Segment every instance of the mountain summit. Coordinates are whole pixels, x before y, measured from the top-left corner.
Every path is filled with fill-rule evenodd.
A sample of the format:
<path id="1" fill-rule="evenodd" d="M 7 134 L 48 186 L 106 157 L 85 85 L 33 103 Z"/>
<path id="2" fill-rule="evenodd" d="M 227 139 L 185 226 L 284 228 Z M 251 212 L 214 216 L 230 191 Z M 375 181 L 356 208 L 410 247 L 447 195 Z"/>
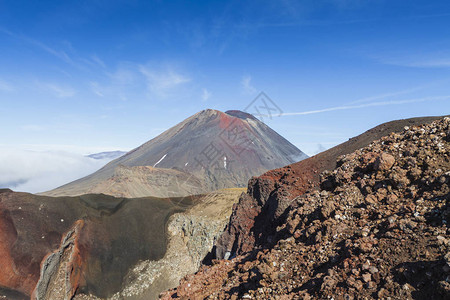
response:
<path id="1" fill-rule="evenodd" d="M 43 194 L 53 196 L 72 196 L 90 193 L 102 193 L 115 196 L 128 197 L 158 196 L 160 197 L 181 196 L 232 187 L 245 187 L 249 179 L 268 170 L 284 166 L 308 158 L 305 154 L 265 124 L 250 114 L 236 110 L 224 112 L 208 109 L 199 112 L 173 127 L 146 143 L 111 162 L 95 173 Z"/>

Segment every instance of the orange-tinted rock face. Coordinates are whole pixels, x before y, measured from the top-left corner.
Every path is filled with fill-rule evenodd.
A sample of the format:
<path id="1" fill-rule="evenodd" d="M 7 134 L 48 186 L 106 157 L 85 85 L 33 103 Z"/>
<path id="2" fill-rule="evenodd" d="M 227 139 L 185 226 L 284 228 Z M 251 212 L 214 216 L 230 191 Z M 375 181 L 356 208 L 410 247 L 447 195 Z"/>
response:
<path id="1" fill-rule="evenodd" d="M 75 232 L 76 236 L 74 240 L 73 250 L 69 264 L 69 268 L 68 272 L 70 272 L 70 295 L 75 295 L 79 287 L 85 284 L 83 273 L 83 269 L 85 265 L 86 261 L 87 253 L 82 251 L 82 249 L 80 249 L 80 245 L 79 238 L 83 229 L 85 224 L 83 220 L 80 220 L 75 223 L 76 228 Z"/>
<path id="2" fill-rule="evenodd" d="M 224 233 L 220 238 L 216 246 L 216 258 L 223 258 L 229 255 L 233 256 L 252 251 L 256 247 L 260 247 L 269 241 L 270 244 L 270 233 L 277 225 L 277 220 L 295 197 L 301 195 L 306 191 L 317 186 L 319 182 L 319 173 L 325 169 L 323 165 L 323 160 L 320 156 L 316 156 L 292 165 L 270 171 L 258 177 L 252 178 L 249 182 L 247 195 L 243 195 L 238 203 L 234 208 L 230 221 Z"/>
<path id="3" fill-rule="evenodd" d="M 234 120 L 235 126 L 241 125 L 243 123 L 238 121 L 240 120 L 235 118 L 227 114 L 223 113 L 220 112 L 219 119 L 219 124 L 220 128 L 225 129 L 230 128 Z"/>
<path id="4" fill-rule="evenodd" d="M 0 207 L 0 264 L 1 268 L 0 273 L 0 286 L 6 287 L 29 295 L 33 289 L 38 279 L 38 275 L 27 272 L 27 270 L 20 270 L 17 268 L 13 258 L 11 255 L 11 250 L 17 238 L 17 233 L 12 219 L 8 210 L 6 210 Z"/>
<path id="5" fill-rule="evenodd" d="M 40 277 L 31 297 L 33 299 L 58 299 L 62 297 L 71 298 L 75 295 L 79 287 L 84 284 L 83 277 L 83 268 L 86 262 L 79 248 L 79 240 L 85 225 L 84 220 L 77 220 L 67 233 L 63 234 L 59 248 L 45 256 L 41 263 L 41 268 Z"/>
<path id="6" fill-rule="evenodd" d="M 220 259 L 229 256 L 237 256 L 259 247 L 264 247 L 271 244 L 271 237 L 276 227 L 284 220 L 279 219 L 295 197 L 302 195 L 307 191 L 318 187 L 320 180 L 320 173 L 326 170 L 333 170 L 336 166 L 336 161 L 338 156 L 350 153 L 369 144 L 373 141 L 391 133 L 401 131 L 404 126 L 430 122 L 438 118 L 431 117 L 429 118 L 419 118 L 389 122 L 376 127 L 344 143 L 310 158 L 301 161 L 282 168 L 271 170 L 260 176 L 252 178 L 249 182 L 247 195 L 243 196 L 234 208 L 230 221 L 216 245 L 216 257 Z"/>
<path id="7" fill-rule="evenodd" d="M 4 211 L 0 208 L 0 264 L 2 267 L 2 271 L 0 275 L 0 285 L 5 286 L 18 287 L 18 277 L 14 271 L 14 263 L 10 255 L 11 246 L 17 237 L 17 232 L 16 232 L 10 216 L 8 211 Z"/>
<path id="8" fill-rule="evenodd" d="M 166 250 L 165 225 L 171 214 L 181 211 L 195 201 L 195 197 L 188 197 L 172 202 L 167 199 L 152 198 L 126 199 L 110 197 L 103 195 L 86 195 L 78 197 L 52 198 L 8 191 L 0 194 L 0 297 L 6 295 L 8 299 L 23 299 L 31 296 L 33 292 L 41 299 L 47 295 L 48 283 L 55 284 L 54 277 L 58 279 L 65 295 L 73 295 L 82 291 L 101 297 L 107 297 L 120 290 L 123 278 L 131 267 L 141 260 L 162 258 Z"/>

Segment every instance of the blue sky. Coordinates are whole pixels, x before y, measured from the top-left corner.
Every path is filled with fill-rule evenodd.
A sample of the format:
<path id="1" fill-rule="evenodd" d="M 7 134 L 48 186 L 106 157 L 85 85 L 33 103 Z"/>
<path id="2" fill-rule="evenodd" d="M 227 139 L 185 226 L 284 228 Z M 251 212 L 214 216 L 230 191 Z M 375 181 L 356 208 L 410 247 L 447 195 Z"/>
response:
<path id="1" fill-rule="evenodd" d="M 309 154 L 328 148 L 383 122 L 401 118 L 450 114 L 450 1 L 347 0 L 301 1 L 280 0 L 266 1 L 138 1 L 129 0 L 42 1 L 0 1 L 0 148 L 44 151 L 55 150 L 89 153 L 105 150 L 130 150 L 200 110 L 210 108 L 221 110 L 243 109 L 263 90 L 280 108 L 285 115 L 265 120 L 271 127 Z"/>

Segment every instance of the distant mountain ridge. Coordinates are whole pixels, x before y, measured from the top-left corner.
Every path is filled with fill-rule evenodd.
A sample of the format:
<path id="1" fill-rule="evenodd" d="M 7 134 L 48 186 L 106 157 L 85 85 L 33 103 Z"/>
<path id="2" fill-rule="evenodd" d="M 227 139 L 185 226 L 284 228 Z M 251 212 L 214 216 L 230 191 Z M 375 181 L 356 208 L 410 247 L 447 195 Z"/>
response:
<path id="1" fill-rule="evenodd" d="M 224 112 L 208 109 L 195 114 L 146 143 L 111 162 L 98 171 L 88 176 L 43 194 L 51 196 L 73 196 L 88 193 L 101 193 L 123 197 L 136 197 L 153 196 L 164 197 L 183 196 L 200 192 L 206 192 L 228 187 L 245 187 L 250 178 L 261 174 L 268 170 L 284 166 L 309 157 L 300 150 L 265 124 L 248 113 L 235 110 Z"/>

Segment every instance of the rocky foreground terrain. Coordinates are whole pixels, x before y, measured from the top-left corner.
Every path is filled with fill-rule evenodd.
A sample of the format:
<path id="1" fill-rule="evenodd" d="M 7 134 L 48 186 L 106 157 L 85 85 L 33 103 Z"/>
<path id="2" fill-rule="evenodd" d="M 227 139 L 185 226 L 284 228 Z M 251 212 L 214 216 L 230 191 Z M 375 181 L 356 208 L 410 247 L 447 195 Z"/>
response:
<path id="1" fill-rule="evenodd" d="M 367 146 L 374 141 L 395 132 L 401 132 L 405 126 L 414 126 L 429 123 L 440 118 L 434 117 L 416 118 L 397 120 L 381 124 L 335 147 L 309 158 L 282 168 L 271 170 L 261 176 L 252 178 L 249 182 L 248 193 L 240 198 L 239 204 L 234 208 L 229 224 L 216 245 L 216 258 L 224 258 L 228 251 L 231 256 L 236 256 L 256 248 L 264 246 L 275 232 L 278 224 L 284 222 L 283 215 L 285 210 L 295 198 L 312 189 L 317 189 L 320 185 L 320 174 L 326 170 L 334 170 L 337 166 L 338 157 L 348 154 Z"/>
<path id="2" fill-rule="evenodd" d="M 178 288 L 161 295 L 165 299 L 179 298 L 188 299 L 312 299 L 362 299 L 366 298 L 403 299 L 450 299 L 450 233 L 447 226 L 450 219 L 448 201 L 450 197 L 450 118 L 445 118 L 430 124 L 407 126 L 399 133 L 392 133 L 352 153 L 338 157 L 336 169 L 312 176 L 307 176 L 293 166 L 271 172 L 272 178 L 262 176 L 249 184 L 249 193 L 241 197 L 224 234 L 218 243 L 217 256 L 225 259 L 212 261 L 210 266 L 202 266 L 197 274 L 185 277 Z M 238 209 L 255 199 L 254 209 Z M 240 225 L 232 219 L 254 220 Z"/>

